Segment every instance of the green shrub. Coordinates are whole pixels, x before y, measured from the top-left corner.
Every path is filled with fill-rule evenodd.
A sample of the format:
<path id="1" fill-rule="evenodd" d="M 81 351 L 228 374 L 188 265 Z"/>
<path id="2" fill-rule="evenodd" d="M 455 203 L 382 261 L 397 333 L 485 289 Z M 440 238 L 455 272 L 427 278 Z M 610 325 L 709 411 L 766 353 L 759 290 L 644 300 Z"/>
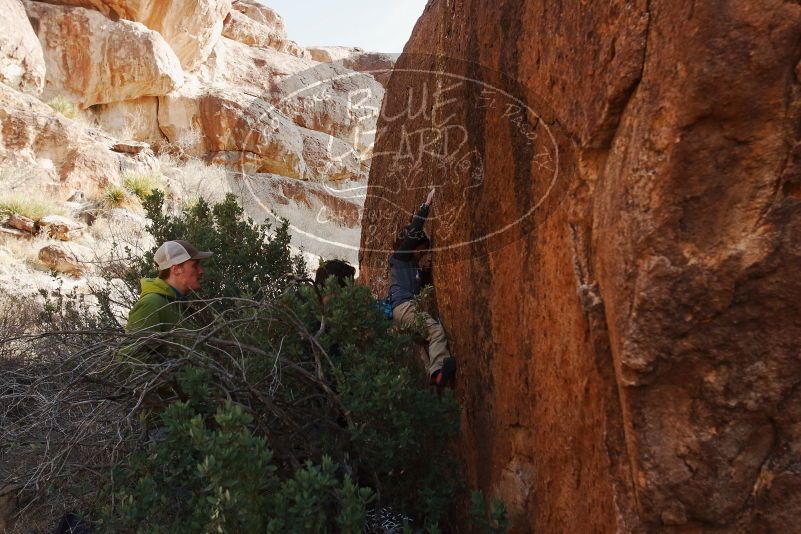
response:
<path id="1" fill-rule="evenodd" d="M 123 188 L 135 196 L 142 201 L 155 190 L 163 190 L 164 185 L 162 177 L 159 173 L 132 173 L 131 172 L 123 174 Z"/>
<path id="2" fill-rule="evenodd" d="M 415 361 L 409 336 L 393 331 L 378 309 L 368 289 L 360 285 L 341 288 L 331 279 L 321 300 L 309 286 L 301 286 L 274 299 L 221 301 L 222 308 L 207 325 L 194 324 L 188 333 L 170 333 L 170 339 L 180 347 L 162 355 L 169 364 L 152 368 L 154 374 L 165 373 L 139 416 L 145 435 L 158 435 L 114 476 L 113 500 L 121 505 L 104 513 L 104 522 L 120 533 L 132 530 L 148 518 L 161 518 L 150 532 L 359 532 L 364 524 L 367 506 L 375 502 L 414 517 L 415 525 L 435 529 L 462 488 L 460 470 L 448 447 L 458 428 L 458 406 L 450 394 L 441 399 L 425 385 L 424 373 Z"/>
<path id="3" fill-rule="evenodd" d="M 211 416 L 212 429 L 189 403 L 176 402 L 170 405 L 161 416 L 165 438 L 132 458 L 131 466 L 117 473 L 123 484 L 117 496 L 119 507 L 114 511 L 116 528 L 134 527 L 144 524 L 149 532 L 179 532 L 228 531 L 253 532 L 264 530 L 260 510 L 266 506 L 266 495 L 274 489 L 274 467 L 270 465 L 271 455 L 263 439 L 252 436 L 247 427 L 251 419 L 240 406 L 224 404 Z"/>
<path id="4" fill-rule="evenodd" d="M 212 206 L 202 198 L 188 206 L 178 215 L 170 215 L 164 211 L 164 192 L 156 190 L 143 203 L 148 218 L 152 221 L 147 230 L 155 237 L 156 246 L 142 257 L 135 269 L 139 275 L 152 276 L 156 275 L 153 256 L 158 245 L 169 240 L 186 239 L 200 249 L 212 251 L 215 255 L 204 262 L 203 289 L 202 294 L 210 297 L 277 296 L 292 279 L 305 277 L 305 264 L 301 255 L 293 256 L 290 251 L 290 238 L 287 221 L 274 229 L 269 223 L 256 224 L 244 215 L 244 211 L 233 194 L 228 194 L 223 201 Z"/>
<path id="5" fill-rule="evenodd" d="M 251 430 L 253 419 L 241 406 L 227 402 L 221 403 L 213 415 L 197 409 L 191 403 L 177 402 L 170 405 L 161 416 L 164 438 L 133 458 L 131 465 L 117 473 L 121 488 L 115 496 L 119 505 L 114 509 L 107 508 L 103 524 L 104 530 L 186 534 L 202 532 L 323 532 L 335 523 L 345 532 L 360 532 L 364 523 L 366 507 L 372 496 L 370 490 L 357 487 L 349 477 L 337 479 L 334 462 L 324 456 L 319 466 L 308 461 L 289 476 L 279 473 L 264 438 L 254 436 Z"/>
<path id="6" fill-rule="evenodd" d="M 395 330 L 377 308 L 368 287 L 328 282 L 321 293 L 301 279 L 306 271 L 301 259 L 290 254 L 287 222 L 275 228 L 248 220 L 232 195 L 213 207 L 202 200 L 175 216 L 163 212 L 163 193 L 155 190 L 144 202 L 155 244 L 180 237 L 216 254 L 205 262 L 203 300 L 186 303 L 184 328 L 160 335 L 166 346 L 157 359 L 145 359 L 118 349 L 131 345 L 109 322 L 113 299 L 101 294 L 94 312 L 52 300 L 49 324 L 69 332 L 68 321 L 75 321 L 75 335 L 60 337 L 58 348 L 36 346 L 24 352 L 31 379 L 23 367 L 10 374 L 19 385 L 8 389 L 26 408 L 19 412 L 20 443 L 50 429 L 48 421 L 59 420 L 59 432 L 82 435 L 82 440 L 35 457 L 42 463 L 55 454 L 61 470 L 53 473 L 53 496 L 85 491 L 81 498 L 100 532 L 202 533 L 277 532 L 284 534 L 314 532 L 362 532 L 370 509 L 390 509 L 412 517 L 414 531 L 436 532 L 457 499 L 465 498 L 463 477 L 450 445 L 458 432 L 459 406 L 449 392 L 441 398 L 427 385 L 427 375 L 416 358 L 412 332 Z M 129 265 L 125 278 L 132 288 L 139 277 L 155 275 L 153 249 Z M 480 516 L 489 529 L 503 528 L 502 516 L 482 510 Z M 0 457 L 12 449 L 16 441 L 0 434 Z M 96 478 L 81 487 L 69 482 L 90 472 Z M 52 372 L 59 379 L 41 380 L 41 373 Z M 72 403 L 79 403 L 81 411 L 70 411 Z M 68 399 L 53 405 L 48 399 Z M 80 448 L 90 442 L 90 454 Z M 88 455 L 91 465 L 81 469 Z M 97 468 L 107 461 L 111 469 Z"/>
<path id="7" fill-rule="evenodd" d="M 470 501 L 470 518 L 473 526 L 485 534 L 501 534 L 506 532 L 510 526 L 505 505 L 501 499 L 495 499 L 489 507 L 482 492 L 472 491 Z"/>
<path id="8" fill-rule="evenodd" d="M 334 530 L 350 522 L 364 522 L 364 503 L 369 492 L 375 492 L 377 502 L 415 517 L 419 525 L 436 526 L 462 487 L 462 478 L 448 446 L 458 430 L 458 405 L 449 394 L 440 400 L 426 384 L 410 334 L 395 331 L 379 311 L 368 288 L 359 285 L 342 288 L 330 280 L 322 300 L 309 285 L 294 283 L 306 274 L 301 257 L 291 255 L 287 222 L 275 228 L 248 220 L 232 194 L 212 207 L 202 199 L 177 215 L 165 214 L 163 192 L 155 191 L 143 202 L 156 244 L 180 237 L 216 254 L 204 262 L 204 297 L 234 297 L 238 300 L 217 302 L 214 316 L 203 318 L 219 337 L 236 340 L 240 357 L 236 366 L 247 384 L 263 384 L 277 406 L 294 406 L 282 419 L 265 408 L 245 426 L 263 437 L 276 465 L 287 465 L 299 460 L 306 468 L 275 473 L 288 492 L 302 472 L 329 479 L 326 460 L 353 478 L 322 484 L 315 490 L 307 489 L 301 502 L 291 506 L 279 497 L 269 513 L 262 507 L 263 523 L 276 529 L 303 532 Z M 177 396 L 189 399 L 201 420 L 214 427 L 211 414 L 232 397 L 218 380 L 198 373 L 195 380 L 183 381 Z M 287 363 L 312 372 L 321 382 L 310 382 L 308 376 L 280 370 L 280 363 L 264 354 L 280 355 Z M 154 275 L 153 249 L 136 265 L 137 276 Z M 221 355 L 207 348 L 194 347 L 206 357 L 218 362 Z M 257 309 L 242 298 L 264 299 Z M 241 347 L 257 347 L 265 353 L 255 354 Z M 328 501 L 325 515 L 317 505 Z M 308 523 L 298 522 L 300 516 L 308 518 Z"/>

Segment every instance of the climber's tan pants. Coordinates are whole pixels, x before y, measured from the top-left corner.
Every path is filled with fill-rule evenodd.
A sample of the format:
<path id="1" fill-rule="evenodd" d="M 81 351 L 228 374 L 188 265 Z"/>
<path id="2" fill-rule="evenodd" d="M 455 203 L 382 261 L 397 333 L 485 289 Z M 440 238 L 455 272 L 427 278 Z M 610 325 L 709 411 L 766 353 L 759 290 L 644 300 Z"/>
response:
<path id="1" fill-rule="evenodd" d="M 427 313 L 417 309 L 412 301 L 408 301 L 399 305 L 393 309 L 393 320 L 402 325 L 407 325 L 413 323 L 418 315 L 424 320 L 427 330 L 428 356 L 428 361 L 424 362 L 429 375 L 441 369 L 446 358 L 450 356 L 447 347 L 447 338 L 444 329 L 439 321 L 436 320 Z"/>

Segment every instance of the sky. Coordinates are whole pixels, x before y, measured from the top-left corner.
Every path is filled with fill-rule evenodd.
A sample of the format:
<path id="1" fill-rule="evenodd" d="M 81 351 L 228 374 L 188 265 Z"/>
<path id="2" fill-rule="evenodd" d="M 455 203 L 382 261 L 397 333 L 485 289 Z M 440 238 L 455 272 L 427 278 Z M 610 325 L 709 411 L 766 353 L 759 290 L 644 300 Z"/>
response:
<path id="1" fill-rule="evenodd" d="M 401 52 L 426 4 L 426 0 L 260 0 L 265 4 L 274 9 L 284 18 L 289 38 L 302 46 L 339 46 L 360 47 L 370 51 L 393 53 Z"/>

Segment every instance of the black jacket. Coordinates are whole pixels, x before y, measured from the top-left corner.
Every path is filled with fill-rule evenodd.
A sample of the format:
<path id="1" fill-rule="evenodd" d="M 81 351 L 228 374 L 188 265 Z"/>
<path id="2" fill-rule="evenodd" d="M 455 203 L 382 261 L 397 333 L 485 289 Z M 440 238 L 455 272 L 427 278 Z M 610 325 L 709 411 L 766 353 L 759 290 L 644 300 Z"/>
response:
<path id="1" fill-rule="evenodd" d="M 404 231 L 405 235 L 402 241 L 389 260 L 390 270 L 390 285 L 389 298 L 393 309 L 403 303 L 411 300 L 419 293 L 422 286 L 423 274 L 419 268 L 413 251 L 426 238 L 422 230 L 430 207 L 424 203 L 419 209 L 412 222 Z"/>

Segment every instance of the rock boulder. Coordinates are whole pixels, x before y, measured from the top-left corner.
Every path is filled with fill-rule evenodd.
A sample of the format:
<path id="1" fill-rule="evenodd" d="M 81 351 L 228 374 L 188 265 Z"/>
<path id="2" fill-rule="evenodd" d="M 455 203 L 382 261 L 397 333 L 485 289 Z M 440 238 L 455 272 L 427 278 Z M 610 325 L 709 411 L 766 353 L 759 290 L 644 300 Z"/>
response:
<path id="1" fill-rule="evenodd" d="M 236 10 L 232 10 L 224 21 L 223 36 L 250 46 L 272 48 L 291 55 L 303 58 L 309 58 L 310 54 L 304 49 L 286 38 L 285 33 L 274 30 L 269 26 L 261 23 Z"/>
<path id="2" fill-rule="evenodd" d="M 384 295 L 386 260 L 394 235 L 433 185 L 437 190 L 428 228 L 436 247 L 434 276 L 439 311 L 460 366 L 456 391 L 463 407 L 463 451 L 471 484 L 507 500 L 516 532 L 788 532 L 801 525 L 801 359 L 801 281 L 797 273 L 801 255 L 801 87 L 798 74 L 801 4 L 772 0 L 679 3 L 666 1 L 552 2 L 547 0 L 461 1 L 429 2 L 389 82 L 370 179 L 362 233 L 361 277 Z"/>
<path id="3" fill-rule="evenodd" d="M 398 54 L 394 54 L 375 52 L 369 52 L 357 47 L 328 46 L 330 47 L 310 47 L 306 49 L 315 61 L 326 63 L 338 63 L 350 70 L 367 73 L 374 77 L 382 86 L 386 87 L 393 68 L 397 59 Z"/>
<path id="4" fill-rule="evenodd" d="M 356 54 L 364 53 L 363 49 L 356 47 L 332 46 L 319 46 L 317 47 L 307 47 L 312 59 L 319 62 L 328 63 L 345 60 Z"/>
<path id="5" fill-rule="evenodd" d="M 184 145 L 189 154 L 200 156 L 220 152 L 235 152 L 255 165 L 255 172 L 269 172 L 295 178 L 303 178 L 305 171 L 305 163 L 303 159 L 303 139 L 297 127 L 288 119 L 258 97 L 243 93 L 212 90 L 196 95 L 171 95 L 160 99 L 159 120 L 162 129 L 171 142 Z M 225 159 L 233 168 L 237 168 L 237 161 L 235 157 Z"/>
<path id="6" fill-rule="evenodd" d="M 50 238 L 62 241 L 69 241 L 78 236 L 84 227 L 83 225 L 73 220 L 66 217 L 55 215 L 48 215 L 43 217 L 37 222 L 37 226 L 40 232 Z"/>
<path id="7" fill-rule="evenodd" d="M 146 142 L 152 145 L 157 145 L 166 140 L 158 125 L 158 97 L 147 96 L 135 99 L 92 106 L 90 111 L 93 118 L 102 130 L 122 141 L 133 140 Z"/>
<path id="8" fill-rule="evenodd" d="M 27 233 L 32 234 L 36 232 L 36 223 L 34 220 L 22 215 L 16 214 L 11 214 L 6 223 L 10 227 Z"/>
<path id="9" fill-rule="evenodd" d="M 53 245 L 48 245 L 39 250 L 38 257 L 43 264 L 53 271 L 69 275 L 75 277 L 79 277 L 86 273 L 87 269 L 87 265 L 84 260 L 79 259 L 75 252 L 75 246 L 68 247 L 61 244 L 55 244 Z"/>
<path id="10" fill-rule="evenodd" d="M 232 10 L 236 11 L 245 15 L 254 21 L 263 25 L 271 32 L 282 38 L 287 38 L 284 20 L 276 11 L 264 4 L 256 0 L 234 0 L 232 3 Z"/>
<path id="11" fill-rule="evenodd" d="M 47 82 L 43 96 L 44 100 L 61 97 L 71 100 L 83 108 L 98 104 L 165 94 L 183 84 L 183 71 L 175 54 L 160 34 L 139 24 L 124 20 L 112 21 L 96 11 L 74 7 L 55 6 L 27 0 L 25 6 L 44 50 L 47 67 Z"/>
<path id="12" fill-rule="evenodd" d="M 224 37 L 218 43 L 207 62 L 199 71 L 199 84 L 210 85 L 230 92 L 246 90 L 250 95 L 257 96 L 299 126 L 332 135 L 367 153 L 374 139 L 376 122 L 384 93 L 383 87 L 370 76 L 349 69 L 338 64 L 324 64 L 283 53 L 273 49 L 250 47 Z"/>
<path id="13" fill-rule="evenodd" d="M 204 61 L 221 34 L 224 19 L 231 7 L 231 0 L 43 0 L 48 3 L 83 7 L 97 10 L 105 16 L 115 21 L 122 19 L 140 23 L 162 35 L 179 59 L 181 65 L 188 73 Z"/>

